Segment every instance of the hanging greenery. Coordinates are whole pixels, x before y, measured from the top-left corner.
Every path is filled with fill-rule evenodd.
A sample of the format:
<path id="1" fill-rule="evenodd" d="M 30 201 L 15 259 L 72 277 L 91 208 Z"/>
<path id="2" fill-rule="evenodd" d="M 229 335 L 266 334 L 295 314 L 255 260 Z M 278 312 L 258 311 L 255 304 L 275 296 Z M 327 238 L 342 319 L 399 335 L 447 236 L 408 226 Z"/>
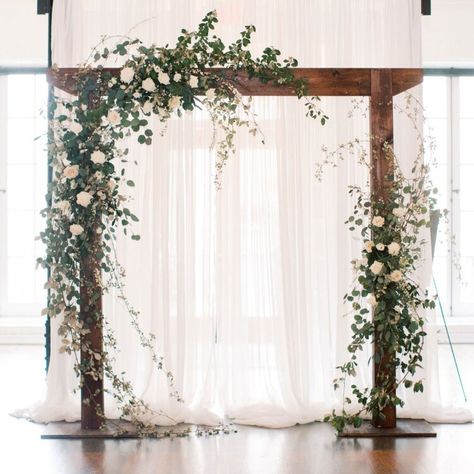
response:
<path id="1" fill-rule="evenodd" d="M 165 372 L 168 380 L 170 396 L 182 401 L 174 383 L 174 379 L 158 349 L 154 334 L 146 334 L 140 329 L 139 314 L 127 300 L 124 290 L 124 272 L 117 260 L 115 249 L 116 232 L 119 227 L 135 241 L 141 238 L 132 228 L 139 219 L 128 206 L 125 188 L 136 185 L 125 174 L 125 163 L 133 160 L 126 149 L 120 148 L 122 139 L 134 133 L 140 144 L 151 145 L 154 133 L 148 121 L 152 115 L 165 125 L 168 119 L 201 107 L 208 111 L 214 125 L 214 139 L 217 158 L 215 178 L 217 187 L 226 162 L 235 151 L 235 136 L 239 128 L 247 128 L 253 136 L 260 133 L 251 108 L 251 98 L 244 98 L 233 85 L 234 74 L 242 71 L 262 82 L 292 87 L 305 102 L 306 114 L 324 124 L 327 118 L 319 107 L 317 97 L 306 97 L 306 81 L 295 79 L 292 70 L 298 64 L 295 58 L 281 59 L 281 52 L 272 47 L 265 48 L 261 56 L 254 58 L 248 49 L 255 27 L 247 26 L 235 42 L 227 46 L 213 32 L 217 19 L 215 12 L 209 12 L 195 31 L 182 30 L 174 46 L 146 46 L 136 39 L 126 39 L 110 49 L 94 50 L 91 61 L 84 65 L 74 77 L 77 88 L 77 97 L 70 99 L 55 97 L 52 105 L 54 116 L 49 129 L 50 154 L 53 179 L 48 192 L 48 201 L 53 204 L 42 212 L 47 219 L 47 226 L 40 236 L 46 247 L 46 256 L 37 260 L 50 274 L 47 286 L 51 292 L 45 315 L 60 318 L 61 351 L 75 356 L 75 369 L 82 387 L 85 383 L 84 375 L 101 378 L 103 374 L 92 361 L 100 361 L 106 378 L 110 381 L 110 391 L 121 410 L 122 416 L 135 424 L 142 435 L 157 436 L 156 427 L 144 421 L 155 415 L 167 416 L 162 412 L 155 412 L 134 394 L 133 389 L 125 374 L 115 372 L 113 362 L 118 349 L 113 331 L 95 304 L 107 290 L 115 289 L 125 302 L 133 326 L 137 331 L 142 345 L 151 352 L 156 369 Z M 92 325 L 100 326 L 104 335 L 104 349 L 97 352 L 83 337 Z M 120 58 L 126 59 L 118 74 L 100 66 L 102 61 Z M 89 306 L 87 319 L 81 318 L 80 305 L 86 301 Z M 225 73 L 209 71 L 212 66 L 226 68 Z M 92 272 L 80 271 L 85 261 Z M 80 359 L 79 351 L 87 356 Z M 104 413 L 97 414 L 105 420 Z"/>

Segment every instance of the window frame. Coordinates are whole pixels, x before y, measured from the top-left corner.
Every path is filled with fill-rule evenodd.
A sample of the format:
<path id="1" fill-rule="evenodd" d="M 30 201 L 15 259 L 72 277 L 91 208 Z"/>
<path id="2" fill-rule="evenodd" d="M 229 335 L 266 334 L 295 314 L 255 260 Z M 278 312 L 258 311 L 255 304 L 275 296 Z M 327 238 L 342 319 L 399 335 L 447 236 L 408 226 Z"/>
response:
<path id="1" fill-rule="evenodd" d="M 26 75 L 46 75 L 47 68 L 34 66 L 10 67 L 0 66 L 0 319 L 19 318 L 26 318 L 39 317 L 39 314 L 31 314 L 31 309 L 29 305 L 20 305 L 13 310 L 7 303 L 7 293 L 8 250 L 7 199 L 8 191 L 7 187 L 8 145 L 8 88 L 7 84 L 9 76 Z M 43 173 L 48 173 L 47 167 Z"/>
<path id="2" fill-rule="evenodd" d="M 447 78 L 446 101 L 446 119 L 447 123 L 446 134 L 447 190 L 447 200 L 446 204 L 450 214 L 449 227 L 449 237 L 460 235 L 461 226 L 460 217 L 460 175 L 461 167 L 460 144 L 461 139 L 460 126 L 461 121 L 460 106 L 461 102 L 460 91 L 460 78 L 465 77 L 474 77 L 474 68 L 424 68 L 424 76 L 439 76 Z M 444 310 L 452 322 L 457 320 L 474 324 L 474 311 L 468 303 L 461 304 L 460 300 L 461 282 L 457 276 L 456 258 L 452 258 L 459 249 L 458 243 L 450 239 L 448 245 L 449 249 L 447 267 L 447 301 L 441 301 Z"/>

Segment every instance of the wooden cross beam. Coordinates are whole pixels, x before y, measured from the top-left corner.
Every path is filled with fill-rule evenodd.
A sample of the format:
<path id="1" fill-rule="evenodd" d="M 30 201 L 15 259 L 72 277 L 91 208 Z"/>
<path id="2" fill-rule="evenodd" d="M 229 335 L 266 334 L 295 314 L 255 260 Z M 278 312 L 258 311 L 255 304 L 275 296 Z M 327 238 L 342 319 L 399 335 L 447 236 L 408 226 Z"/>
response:
<path id="1" fill-rule="evenodd" d="M 296 79 L 306 79 L 308 83 L 307 94 L 311 96 L 372 96 L 372 73 L 375 69 L 365 68 L 294 68 L 293 72 Z M 249 79 L 245 71 L 237 72 L 216 68 L 212 68 L 205 71 L 224 75 L 232 82 L 242 95 L 261 96 L 295 96 L 295 89 L 288 86 L 282 86 L 269 83 L 263 84 L 256 78 Z M 393 68 L 384 70 L 391 72 L 393 95 L 396 95 L 420 84 L 423 80 L 423 69 L 412 68 L 408 69 Z M 63 68 L 59 69 L 50 69 L 47 73 L 49 82 L 56 87 L 73 95 L 77 93 L 77 74 L 81 71 L 76 68 Z M 98 71 L 108 72 L 114 75 L 118 76 L 120 68 L 104 68 Z"/>
<path id="2" fill-rule="evenodd" d="M 390 182 L 386 181 L 385 176 L 391 165 L 387 160 L 383 144 L 393 144 L 393 96 L 422 83 L 423 77 L 423 69 L 360 69 L 336 69 L 298 68 L 293 70 L 296 79 L 305 78 L 308 83 L 308 96 L 370 96 L 371 176 L 371 190 L 375 195 L 385 200 Z M 295 88 L 270 84 L 263 84 L 257 79 L 249 79 L 246 73 L 213 69 L 208 71 L 220 73 L 227 77 L 243 95 L 254 96 L 296 96 Z M 93 401 L 99 409 L 85 405 L 84 400 L 91 397 L 87 391 L 82 390 L 82 400 L 81 423 L 83 429 L 97 429 L 102 421 L 96 412 L 104 413 L 103 396 L 96 396 Z M 49 69 L 48 76 L 49 82 L 56 87 L 72 94 L 77 93 L 77 75 L 80 69 Z M 383 417 L 372 420 L 373 426 L 381 428 L 394 428 L 396 424 L 396 406 L 387 406 L 383 412 Z M 84 336 L 94 350 L 100 350 L 102 343 L 101 324 L 90 326 L 91 333 Z M 81 299 L 81 318 L 86 320 L 90 311 L 101 311 L 101 303 L 100 299 L 91 305 L 87 297 Z M 396 375 L 381 372 L 380 367 L 388 360 L 386 355 L 385 359 L 374 365 L 374 384 L 379 387 L 384 375 Z M 93 259 L 85 258 L 81 265 L 81 271 L 84 276 L 97 274 L 97 268 L 91 268 Z M 88 380 L 86 375 L 86 381 L 94 390 L 96 394 L 103 394 L 103 381 Z M 377 341 L 374 345 L 374 352 L 388 354 Z M 119 74 L 120 68 L 105 69 L 115 75 Z M 87 295 L 87 288 L 81 288 L 81 294 Z M 97 74 L 101 73 L 92 71 L 88 74 Z"/>

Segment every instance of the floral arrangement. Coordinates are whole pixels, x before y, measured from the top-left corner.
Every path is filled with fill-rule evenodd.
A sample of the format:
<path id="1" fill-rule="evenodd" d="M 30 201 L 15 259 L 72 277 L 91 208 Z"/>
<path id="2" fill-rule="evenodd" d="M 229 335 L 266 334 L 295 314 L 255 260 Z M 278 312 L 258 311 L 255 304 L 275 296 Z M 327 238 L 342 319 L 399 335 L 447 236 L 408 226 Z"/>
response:
<path id="1" fill-rule="evenodd" d="M 166 371 L 171 395 L 180 401 L 180 396 L 174 385 L 173 376 L 157 351 L 155 335 L 143 333 L 139 325 L 139 314 L 128 301 L 124 293 L 123 270 L 117 261 L 115 249 L 116 229 L 121 228 L 135 240 L 141 239 L 132 229 L 138 218 L 127 205 L 124 186 L 134 187 L 134 182 L 126 178 L 123 164 L 129 160 L 128 150 L 120 148 L 120 141 L 133 133 L 141 144 L 151 145 L 154 133 L 149 124 L 149 117 L 155 115 L 164 126 L 170 118 L 198 108 L 206 108 L 214 125 L 214 139 L 217 158 L 215 179 L 217 186 L 226 162 L 235 150 L 234 139 L 238 128 L 245 127 L 255 136 L 259 131 L 251 107 L 251 100 L 243 97 L 233 85 L 233 74 L 243 71 L 263 82 L 294 87 L 298 98 L 304 98 L 308 116 L 324 122 L 328 119 L 318 107 L 318 97 L 305 97 L 306 85 L 305 80 L 295 80 L 292 70 L 298 64 L 294 58 L 280 60 L 280 51 L 271 47 L 265 48 L 261 56 L 254 59 L 248 49 L 255 27 L 247 26 L 236 41 L 228 46 L 212 33 L 217 19 L 215 12 L 209 12 L 195 31 L 182 30 L 174 47 L 146 46 L 136 39 L 126 39 L 112 48 L 94 49 L 91 58 L 74 77 L 77 87 L 77 97 L 70 99 L 55 97 L 52 106 L 54 116 L 49 128 L 49 147 L 53 177 L 48 194 L 50 206 L 42 212 L 47 218 L 47 226 L 40 236 L 46 247 L 46 256 L 37 261 L 50 272 L 47 287 L 51 290 L 46 315 L 61 318 L 59 332 L 62 339 L 61 351 L 75 356 L 75 369 L 82 387 L 85 383 L 84 374 L 96 379 L 105 376 L 111 381 L 111 393 L 122 411 L 122 416 L 134 423 L 143 435 L 157 436 L 156 428 L 143 421 L 152 410 L 134 394 L 131 384 L 122 373 L 116 373 L 113 367 L 114 355 L 118 349 L 113 332 L 95 302 L 112 287 L 126 303 L 133 327 L 137 330 L 142 345 L 150 351 L 157 370 Z M 104 336 L 104 350 L 97 351 L 82 337 L 89 333 L 92 325 L 100 326 Z M 125 62 L 118 75 L 102 67 L 100 61 L 124 56 Z M 89 307 L 86 320 L 81 317 L 80 304 L 87 300 Z M 226 73 L 211 71 L 212 67 L 226 67 Z M 87 275 L 83 270 L 85 261 L 91 271 Z M 79 360 L 79 351 L 88 356 Z M 105 420 L 104 413 L 97 414 Z"/>
<path id="2" fill-rule="evenodd" d="M 404 402 L 397 394 L 397 388 L 402 385 L 416 392 L 423 392 L 423 380 L 416 378 L 416 370 L 421 367 L 423 342 L 425 334 L 422 310 L 435 308 L 435 301 L 416 279 L 416 271 L 422 259 L 424 247 L 427 243 L 424 238 L 422 229 L 430 226 L 429 216 L 436 203 L 435 196 L 437 192 L 429 180 L 429 165 L 425 161 L 425 146 L 418 130 L 419 151 L 409 176 L 403 173 L 390 145 L 386 144 L 384 149 L 389 171 L 385 178 L 386 186 L 382 193 L 369 193 L 369 187 L 349 186 L 349 193 L 355 201 L 352 214 L 346 221 L 350 231 L 359 233 L 363 243 L 360 257 L 352 262 L 355 275 L 353 288 L 343 297 L 350 306 L 353 314 L 352 339 L 347 349 L 350 355 L 349 361 L 338 367 L 341 376 L 334 380 L 334 390 L 342 389 L 343 401 L 342 413 L 333 412 L 325 418 L 340 433 L 346 426 L 361 427 L 364 417 L 371 415 L 374 420 L 384 420 L 384 408 L 391 406 L 403 406 Z M 363 350 L 368 342 L 372 343 L 375 349 L 369 361 L 374 365 L 375 382 L 371 388 L 362 388 L 354 383 L 350 385 L 351 395 L 347 396 L 349 378 L 355 377 L 358 369 L 358 352 Z M 326 153 L 325 165 L 343 158 L 344 151 L 359 155 L 359 162 L 371 169 L 365 149 L 360 141 L 356 140 L 338 148 L 337 152 Z M 417 114 L 416 109 L 413 115 L 407 114 L 416 128 Z M 354 401 L 358 404 L 352 410 L 345 408 Z M 408 105 L 413 100 L 409 96 Z"/>

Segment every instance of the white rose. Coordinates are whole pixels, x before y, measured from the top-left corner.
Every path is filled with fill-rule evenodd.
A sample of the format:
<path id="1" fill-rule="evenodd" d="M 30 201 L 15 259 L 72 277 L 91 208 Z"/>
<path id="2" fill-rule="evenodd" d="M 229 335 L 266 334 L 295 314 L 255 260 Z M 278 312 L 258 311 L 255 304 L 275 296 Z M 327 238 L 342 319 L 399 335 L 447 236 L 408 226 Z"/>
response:
<path id="1" fill-rule="evenodd" d="M 115 180 L 111 178 L 108 183 L 109 190 L 112 192 L 113 192 L 117 185 L 116 181 Z"/>
<path id="2" fill-rule="evenodd" d="M 70 130 L 76 134 L 79 134 L 83 129 L 83 128 L 80 123 L 73 121 L 71 122 L 70 122 L 68 127 L 69 129 Z"/>
<path id="3" fill-rule="evenodd" d="M 56 203 L 55 203 L 54 207 L 58 208 L 61 212 L 64 215 L 68 215 L 70 211 L 71 206 L 69 202 L 64 200 Z"/>
<path id="4" fill-rule="evenodd" d="M 142 97 L 142 94 L 138 92 L 134 92 L 133 95 L 134 98 L 138 99 Z"/>
<path id="5" fill-rule="evenodd" d="M 392 255 L 398 255 L 401 248 L 399 244 L 397 242 L 393 242 L 387 246 L 389 254 Z"/>
<path id="6" fill-rule="evenodd" d="M 385 245 L 381 243 L 380 243 L 376 245 L 377 250 L 382 251 L 385 249 Z"/>
<path id="7" fill-rule="evenodd" d="M 365 241 L 364 243 L 364 247 L 366 251 L 366 252 L 371 253 L 374 246 L 374 242 L 372 241 Z"/>
<path id="8" fill-rule="evenodd" d="M 147 101 L 142 107 L 143 112 L 146 113 L 151 113 L 153 110 L 153 103 L 149 101 Z"/>
<path id="9" fill-rule="evenodd" d="M 180 98 L 179 96 L 172 96 L 169 101 L 169 107 L 173 109 L 179 107 L 181 103 Z"/>
<path id="10" fill-rule="evenodd" d="M 69 230 L 73 235 L 77 236 L 83 233 L 84 230 L 82 226 L 78 224 L 72 224 L 71 226 L 70 224 Z"/>
<path id="11" fill-rule="evenodd" d="M 173 79 L 176 83 L 177 82 L 181 81 L 182 77 L 181 74 L 177 73 L 175 73 L 173 77 Z"/>
<path id="12" fill-rule="evenodd" d="M 400 207 L 393 209 L 392 213 L 397 217 L 401 218 L 402 217 L 406 214 L 407 211 L 406 208 Z"/>
<path id="13" fill-rule="evenodd" d="M 383 267 L 384 266 L 382 262 L 376 261 L 374 261 L 370 267 L 371 272 L 376 275 L 377 275 L 382 271 Z"/>
<path id="14" fill-rule="evenodd" d="M 98 150 L 95 150 L 91 155 L 91 161 L 96 164 L 103 164 L 105 161 L 105 155 L 102 151 Z"/>
<path id="15" fill-rule="evenodd" d="M 161 84 L 166 85 L 167 85 L 170 83 L 170 79 L 168 74 L 161 71 L 160 71 L 158 75 L 158 80 Z M 145 88 L 143 84 L 142 86 L 145 90 L 149 90 Z M 153 87 L 150 91 L 154 90 L 155 87 Z M 155 86 L 154 82 L 153 85 L 154 86 Z"/>
<path id="16" fill-rule="evenodd" d="M 126 67 L 122 69 L 120 73 L 120 77 L 121 81 L 125 83 L 129 83 L 133 80 L 135 72 L 133 68 L 130 67 Z"/>
<path id="17" fill-rule="evenodd" d="M 121 117 L 119 112 L 115 110 L 109 110 L 107 117 L 108 122 L 112 125 L 118 125 L 121 121 Z"/>
<path id="18" fill-rule="evenodd" d="M 215 89 L 213 88 L 211 88 L 207 90 L 205 94 L 206 94 L 207 99 L 212 100 L 215 98 L 216 94 L 215 93 Z"/>
<path id="19" fill-rule="evenodd" d="M 199 80 L 197 76 L 191 75 L 188 82 L 191 88 L 197 88 L 199 85 Z"/>
<path id="20" fill-rule="evenodd" d="M 363 259 L 358 259 L 354 261 L 354 265 L 355 269 L 358 269 L 362 267 L 363 266 L 367 265 L 368 261 L 367 258 L 361 258 Z"/>
<path id="21" fill-rule="evenodd" d="M 82 190 L 76 197 L 76 203 L 80 205 L 84 207 L 90 206 L 89 205 L 92 199 L 92 195 L 90 193 L 83 191 Z"/>
<path id="22" fill-rule="evenodd" d="M 399 282 L 402 278 L 402 272 L 399 270 L 395 270 L 390 273 L 389 278 L 392 282 Z"/>
<path id="23" fill-rule="evenodd" d="M 377 227 L 381 227 L 383 226 L 385 221 L 383 217 L 379 216 L 375 216 L 372 221 L 372 224 Z"/>
<path id="24" fill-rule="evenodd" d="M 375 296 L 373 294 L 370 294 L 369 298 L 368 296 L 368 302 L 372 307 L 373 305 L 373 307 L 377 305 L 377 301 Z"/>
<path id="25" fill-rule="evenodd" d="M 152 78 L 146 78 L 142 83 L 142 87 L 145 91 L 152 92 L 156 89 L 156 86 Z"/>
<path id="26" fill-rule="evenodd" d="M 72 165 L 66 167 L 63 172 L 64 176 L 69 179 L 73 179 L 77 177 L 79 173 L 79 166 L 77 165 Z"/>

